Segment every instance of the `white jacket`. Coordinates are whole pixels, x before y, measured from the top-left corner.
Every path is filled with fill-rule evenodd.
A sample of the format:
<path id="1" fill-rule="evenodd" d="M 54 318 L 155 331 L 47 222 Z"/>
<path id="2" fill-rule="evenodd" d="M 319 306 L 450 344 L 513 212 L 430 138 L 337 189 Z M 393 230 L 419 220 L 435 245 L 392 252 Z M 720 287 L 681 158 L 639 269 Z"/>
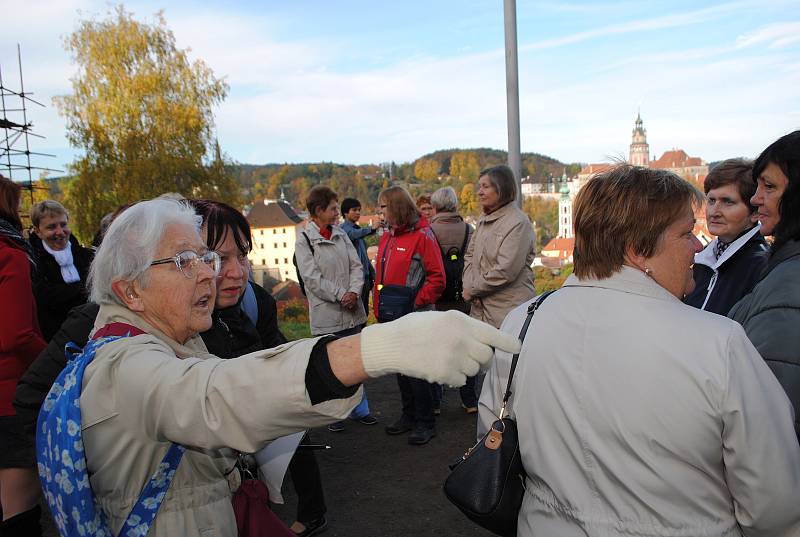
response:
<path id="1" fill-rule="evenodd" d="M 340 302 L 345 293 L 353 292 L 361 296 L 364 284 L 363 269 L 358 253 L 346 233 L 338 226 L 333 226 L 331 238 L 326 240 L 321 234 L 318 227 L 313 221 L 309 221 L 305 231 L 313 248 L 313 254 L 302 234 L 298 236 L 295 248 L 298 269 L 303 280 L 308 300 L 311 331 L 312 335 L 319 335 L 332 333 L 355 327 L 366 322 L 367 317 L 362 301 L 358 300 L 354 311 L 344 309 Z"/>
<path id="2" fill-rule="evenodd" d="M 624 266 L 620 272 L 605 280 L 582 280 L 570 275 L 564 287 L 545 300 L 530 324 L 513 382 L 513 414 L 517 419 L 523 463 L 528 474 L 527 490 L 519 518 L 519 536 L 665 536 L 674 537 L 795 536 L 800 534 L 800 448 L 793 429 L 791 406 L 780 385 L 736 322 L 685 305 L 641 272 Z M 480 404 L 482 428 L 491 421 L 491 409 L 499 410 L 511 356 L 498 354 L 483 389 Z M 518 334 L 526 315 L 526 303 L 509 313 L 502 330 Z"/>

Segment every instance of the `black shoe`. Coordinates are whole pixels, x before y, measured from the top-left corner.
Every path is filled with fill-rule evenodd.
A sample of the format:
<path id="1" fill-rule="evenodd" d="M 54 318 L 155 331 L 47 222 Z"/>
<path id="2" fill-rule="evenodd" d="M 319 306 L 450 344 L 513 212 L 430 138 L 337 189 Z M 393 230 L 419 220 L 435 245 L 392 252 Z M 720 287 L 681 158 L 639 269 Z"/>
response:
<path id="1" fill-rule="evenodd" d="M 319 518 L 313 521 L 307 522 L 300 522 L 305 526 L 305 530 L 301 532 L 295 534 L 299 537 L 310 537 L 318 534 L 324 532 L 327 528 L 327 521 L 324 515 Z"/>
<path id="2" fill-rule="evenodd" d="M 408 422 L 401 418 L 385 428 L 386 433 L 390 435 L 399 435 L 411 431 L 413 427 L 411 423 Z"/>
<path id="3" fill-rule="evenodd" d="M 434 427 L 430 427 L 416 426 L 411 434 L 408 439 L 408 443 L 412 445 L 422 445 L 426 444 L 436 435 L 436 431 Z"/>
<path id="4" fill-rule="evenodd" d="M 333 423 L 332 423 L 327 426 L 328 430 L 332 432 L 341 432 L 345 430 L 345 425 L 343 421 L 338 421 Z"/>
<path id="5" fill-rule="evenodd" d="M 374 425 L 378 423 L 378 421 L 375 417 L 370 414 L 365 415 L 365 416 L 357 418 L 353 418 L 355 422 L 356 421 L 364 425 L 368 425 L 369 426 Z"/>

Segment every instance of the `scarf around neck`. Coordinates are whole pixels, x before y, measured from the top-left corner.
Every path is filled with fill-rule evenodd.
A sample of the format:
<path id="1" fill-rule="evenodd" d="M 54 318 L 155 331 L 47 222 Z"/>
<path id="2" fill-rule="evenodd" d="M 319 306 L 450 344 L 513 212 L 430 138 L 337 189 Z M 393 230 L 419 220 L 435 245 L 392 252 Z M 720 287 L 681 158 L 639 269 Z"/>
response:
<path id="1" fill-rule="evenodd" d="M 42 240 L 42 246 L 55 260 L 59 266 L 63 280 L 68 284 L 80 281 L 80 276 L 73 262 L 72 245 L 69 240 L 67 246 L 64 250 L 53 250 Z"/>

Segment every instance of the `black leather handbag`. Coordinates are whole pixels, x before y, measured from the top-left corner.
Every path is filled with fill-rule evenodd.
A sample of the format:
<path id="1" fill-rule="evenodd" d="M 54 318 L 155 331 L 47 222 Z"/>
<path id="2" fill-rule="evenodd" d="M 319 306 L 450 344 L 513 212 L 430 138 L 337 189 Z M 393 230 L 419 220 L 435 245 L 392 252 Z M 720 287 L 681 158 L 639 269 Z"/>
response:
<path id="1" fill-rule="evenodd" d="M 517 535 L 517 521 L 524 494 L 526 474 L 522 464 L 515 420 L 505 416 L 507 403 L 512 393 L 511 386 L 519 354 L 513 355 L 508 381 L 499 416 L 486 435 L 451 466 L 451 473 L 446 480 L 443 487 L 446 497 L 472 521 L 497 535 L 511 537 Z M 532 317 L 540 305 L 553 291 L 542 295 L 528 307 L 527 316 L 518 338 L 523 342 Z"/>

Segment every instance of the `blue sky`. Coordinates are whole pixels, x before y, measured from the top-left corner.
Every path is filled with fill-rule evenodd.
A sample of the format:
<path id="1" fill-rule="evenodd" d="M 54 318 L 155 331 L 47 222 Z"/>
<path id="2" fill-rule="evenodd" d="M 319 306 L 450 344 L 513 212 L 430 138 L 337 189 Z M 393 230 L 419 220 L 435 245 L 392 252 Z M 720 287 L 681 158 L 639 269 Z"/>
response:
<path id="1" fill-rule="evenodd" d="M 357 1 L 157 2 L 147 0 L 124 4 L 141 19 L 150 19 L 161 8 L 181 47 L 188 48 L 230 84 L 230 95 L 216 112 L 216 128 L 224 152 L 242 163 L 330 161 L 352 163 L 404 162 L 443 147 L 507 147 L 502 0 Z M 522 150 L 546 154 L 566 162 L 595 162 L 626 155 L 636 111 L 641 110 L 652 152 L 658 155 L 677 146 L 708 161 L 737 156 L 754 156 L 776 137 L 800 127 L 800 0 L 746 0 L 726 2 L 569 2 L 517 0 Z M 74 68 L 60 42 L 83 16 L 105 14 L 109 4 L 95 0 L 2 1 L 6 30 L 0 37 L 0 64 L 7 85 L 15 86 L 16 42 L 22 45 L 26 87 L 49 105 L 51 96 L 67 93 Z M 34 142 L 37 150 L 56 153 L 59 157 L 39 163 L 63 168 L 75 154 L 64 138 L 64 121 L 51 106 L 32 110 L 34 125 L 48 140 Z"/>

